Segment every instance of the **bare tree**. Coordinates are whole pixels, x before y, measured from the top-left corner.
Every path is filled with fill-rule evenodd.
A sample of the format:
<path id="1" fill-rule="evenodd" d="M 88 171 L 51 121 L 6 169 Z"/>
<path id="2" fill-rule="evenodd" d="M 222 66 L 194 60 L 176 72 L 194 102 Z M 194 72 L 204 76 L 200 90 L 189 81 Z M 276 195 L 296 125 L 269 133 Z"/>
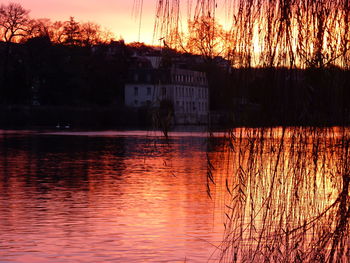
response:
<path id="1" fill-rule="evenodd" d="M 51 41 L 58 44 L 62 44 L 63 43 L 65 39 L 65 35 L 64 34 L 65 32 L 64 27 L 64 23 L 60 21 L 55 21 L 57 22 L 52 23 L 50 27 L 49 34 Z"/>
<path id="2" fill-rule="evenodd" d="M 102 37 L 102 32 L 100 27 L 98 24 L 91 22 L 81 23 L 81 31 L 82 45 L 85 46 L 89 46 L 87 47 L 103 42 Z"/>
<path id="3" fill-rule="evenodd" d="M 28 15 L 29 11 L 25 9 L 19 4 L 14 3 L 10 3 L 7 5 L 0 5 L 0 40 L 6 41 L 6 48 L 2 60 L 3 66 L 2 79 L 2 83 L 0 91 L 1 96 L 9 92 L 8 86 L 8 75 L 10 52 L 10 43 L 20 40 L 27 35 L 28 29 L 28 24 L 30 20 Z"/>
<path id="4" fill-rule="evenodd" d="M 49 19 L 41 18 L 43 19 L 35 19 L 29 20 L 27 34 L 24 40 L 34 37 L 49 37 L 52 43 L 85 46 L 90 46 L 102 43 L 106 43 L 112 39 L 113 35 L 110 31 L 101 29 L 100 25 L 93 22 L 79 23 L 74 20 L 74 18 L 70 18 L 70 20 L 65 22 L 59 21 L 53 22 Z"/>
<path id="5" fill-rule="evenodd" d="M 44 18 L 40 18 L 42 19 L 32 19 L 30 22 L 30 31 L 27 33 L 30 33 L 30 37 L 50 37 L 50 32 L 52 25 L 52 21 L 51 23 L 50 19 Z"/>
<path id="6" fill-rule="evenodd" d="M 189 22 L 189 36 L 187 44 L 187 49 L 192 53 L 197 53 L 202 55 L 207 58 L 212 58 L 219 55 L 223 54 L 225 50 L 225 32 L 222 26 L 216 22 L 214 18 L 210 17 L 201 17 L 197 19 Z"/>
<path id="7" fill-rule="evenodd" d="M 28 15 L 29 11 L 23 8 L 20 4 L 14 3 L 10 3 L 7 5 L 3 5 L 3 3 L 0 7 L 0 26 L 1 38 L 6 42 L 12 42 L 17 40 L 21 37 L 26 36 L 28 29 L 28 24 L 30 20 Z"/>

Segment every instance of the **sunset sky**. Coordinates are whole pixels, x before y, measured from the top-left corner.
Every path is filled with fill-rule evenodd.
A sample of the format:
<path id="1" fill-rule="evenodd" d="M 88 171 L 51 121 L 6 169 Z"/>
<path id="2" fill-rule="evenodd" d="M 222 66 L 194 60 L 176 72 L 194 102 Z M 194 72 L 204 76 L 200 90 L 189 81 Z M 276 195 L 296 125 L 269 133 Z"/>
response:
<path id="1" fill-rule="evenodd" d="M 122 38 L 127 42 L 139 41 L 139 19 L 133 14 L 134 0 L 16 0 L 10 1 L 4 0 L 0 0 L 0 4 L 6 4 L 10 2 L 17 2 L 30 11 L 30 16 L 33 18 L 49 18 L 53 21 L 67 21 L 71 15 L 78 21 L 87 22 L 89 21 L 95 22 L 108 29 L 114 33 L 116 39 Z M 156 0 L 144 0 L 143 13 L 141 27 L 140 41 L 147 43 L 152 44 L 154 21 L 156 4 Z"/>

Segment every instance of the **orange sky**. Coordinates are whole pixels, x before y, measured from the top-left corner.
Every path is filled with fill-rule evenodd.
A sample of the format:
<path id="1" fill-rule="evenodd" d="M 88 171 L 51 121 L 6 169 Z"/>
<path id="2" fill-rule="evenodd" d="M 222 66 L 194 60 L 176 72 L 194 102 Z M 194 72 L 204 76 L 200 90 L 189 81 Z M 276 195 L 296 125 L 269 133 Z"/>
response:
<path id="1" fill-rule="evenodd" d="M 31 11 L 29 15 L 33 18 L 49 18 L 53 21 L 67 21 L 71 15 L 78 21 L 87 22 L 89 21 L 99 23 L 103 28 L 107 28 L 114 33 L 116 39 L 122 38 L 127 42 L 139 41 L 139 20 L 133 16 L 133 12 L 134 0 L 16 0 L 0 0 L 0 4 L 6 4 L 10 2 L 16 2 L 20 4 L 25 8 Z M 140 38 L 140 41 L 150 44 L 152 44 L 154 21 L 156 4 L 156 0 L 143 0 L 144 4 Z"/>

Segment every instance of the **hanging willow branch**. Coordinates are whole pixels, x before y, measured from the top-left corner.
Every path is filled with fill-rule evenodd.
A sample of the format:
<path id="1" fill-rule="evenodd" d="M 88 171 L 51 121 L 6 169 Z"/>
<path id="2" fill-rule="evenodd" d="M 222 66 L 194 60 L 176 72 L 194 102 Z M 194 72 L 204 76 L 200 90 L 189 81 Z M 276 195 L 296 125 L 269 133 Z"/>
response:
<path id="1" fill-rule="evenodd" d="M 155 28 L 156 36 L 164 38 L 167 44 L 175 48 L 187 46 L 187 40 L 191 38 L 191 28 L 182 28 L 183 24 L 201 23 L 204 19 L 211 19 L 217 22 L 221 15 L 230 18 L 231 29 L 225 32 L 226 36 L 221 46 L 225 46 L 225 57 L 235 61 L 238 67 L 262 66 L 275 67 L 283 66 L 292 68 L 321 67 L 336 65 L 344 68 L 348 68 L 349 54 L 349 15 L 350 5 L 348 0 L 340 0 L 336 1 L 326 0 L 307 1 L 303 0 L 184 0 L 158 0 Z M 219 14 L 218 10 L 225 10 L 225 14 Z M 187 17 L 183 17 L 181 13 L 187 13 Z M 183 11 L 187 8 L 187 12 Z"/>

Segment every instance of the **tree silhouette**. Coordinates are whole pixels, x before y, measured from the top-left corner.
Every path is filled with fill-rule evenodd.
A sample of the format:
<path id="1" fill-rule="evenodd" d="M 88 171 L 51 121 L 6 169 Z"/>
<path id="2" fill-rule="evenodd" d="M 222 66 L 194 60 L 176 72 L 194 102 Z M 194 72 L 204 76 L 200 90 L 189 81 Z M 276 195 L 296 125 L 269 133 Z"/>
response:
<path id="1" fill-rule="evenodd" d="M 19 40 L 20 38 L 25 36 L 28 30 L 29 20 L 29 11 L 25 9 L 20 5 L 15 3 L 10 3 L 7 5 L 0 5 L 0 39 L 4 40 L 6 43 L 3 60 L 2 61 L 2 76 L 1 83 L 0 96 L 2 101 L 6 101 L 6 98 L 10 97 L 11 91 L 11 84 L 8 75 L 9 75 L 10 55 L 10 44 L 15 41 Z M 22 74 L 20 67 L 16 66 L 17 74 Z M 13 82 L 18 82 L 19 78 L 12 81 Z"/>
<path id="2" fill-rule="evenodd" d="M 74 17 L 70 17 L 70 20 L 66 21 L 64 24 L 64 29 L 63 34 L 65 37 L 64 44 L 69 45 L 81 45 L 81 32 L 80 25 L 79 23 L 75 21 Z"/>
<path id="3" fill-rule="evenodd" d="M 14 3 L 10 3 L 7 5 L 0 5 L 0 26 L 1 38 L 6 42 L 12 42 L 16 40 L 20 37 L 24 37 L 28 30 L 29 20 L 30 22 L 29 15 L 29 11 L 23 8 L 20 4 Z"/>
<path id="4" fill-rule="evenodd" d="M 188 40 L 186 46 L 190 53 L 196 53 L 201 55 L 207 58 L 212 58 L 223 54 L 225 50 L 225 32 L 222 26 L 215 21 L 215 19 L 209 16 L 203 16 L 191 21 L 189 21 L 188 25 L 189 35 Z"/>

